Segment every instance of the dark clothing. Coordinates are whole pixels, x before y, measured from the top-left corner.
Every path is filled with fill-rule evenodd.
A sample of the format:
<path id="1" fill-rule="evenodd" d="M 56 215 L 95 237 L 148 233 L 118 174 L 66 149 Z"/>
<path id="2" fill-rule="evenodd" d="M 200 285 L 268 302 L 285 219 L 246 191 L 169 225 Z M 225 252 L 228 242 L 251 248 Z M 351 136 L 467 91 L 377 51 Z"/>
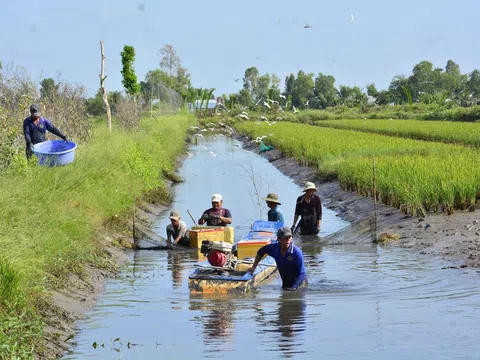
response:
<path id="1" fill-rule="evenodd" d="M 257 255 L 262 257 L 267 254 L 274 258 L 283 283 L 282 287 L 285 288 L 296 289 L 300 286 L 306 283 L 307 279 L 302 252 L 299 247 L 298 247 L 292 243 L 284 255 L 282 255 L 279 241 L 264 246 L 258 250 Z"/>
<path id="2" fill-rule="evenodd" d="M 297 198 L 297 201 L 295 211 L 295 215 L 301 216 L 301 219 L 299 225 L 302 235 L 315 235 L 317 232 L 317 221 L 322 219 L 322 206 L 320 196 L 313 194 L 309 203 L 304 201 L 305 194 Z"/>
<path id="3" fill-rule="evenodd" d="M 210 208 L 205 211 L 202 216 L 203 219 L 206 219 L 207 226 L 226 226 L 228 225 L 218 218 L 218 216 L 220 216 L 228 218 L 232 218 L 231 214 L 229 210 L 224 208 L 214 209 L 215 208 Z"/>
<path id="4" fill-rule="evenodd" d="M 26 154 L 28 159 L 31 155 L 31 145 L 46 141 L 46 131 L 50 131 L 52 133 L 65 140 L 67 139 L 65 135 L 52 124 L 51 121 L 41 116 L 37 125 L 34 124 L 32 117 L 27 117 L 23 123 L 23 130 L 26 143 Z"/>
<path id="5" fill-rule="evenodd" d="M 284 219 L 283 212 L 277 205 L 274 209 L 270 209 L 268 212 L 268 221 L 279 222 L 284 223 Z"/>

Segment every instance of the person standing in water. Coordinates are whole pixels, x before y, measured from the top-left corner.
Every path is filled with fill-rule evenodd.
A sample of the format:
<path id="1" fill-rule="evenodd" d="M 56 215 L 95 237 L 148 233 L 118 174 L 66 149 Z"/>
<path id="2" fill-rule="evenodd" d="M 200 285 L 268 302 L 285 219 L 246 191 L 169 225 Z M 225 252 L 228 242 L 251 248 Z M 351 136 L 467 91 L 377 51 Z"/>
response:
<path id="1" fill-rule="evenodd" d="M 295 290 L 307 286 L 307 277 L 305 269 L 303 254 L 300 248 L 292 243 L 292 234 L 291 229 L 287 227 L 278 229 L 277 236 L 278 241 L 261 247 L 258 251 L 253 264 L 247 271 L 253 274 L 261 259 L 267 254 L 274 258 L 279 272 L 282 279 L 282 288 L 288 290 Z"/>
<path id="2" fill-rule="evenodd" d="M 291 230 L 295 231 L 298 218 L 301 217 L 299 225 L 301 235 L 317 235 L 320 231 L 322 216 L 322 205 L 320 197 L 314 193 L 317 191 L 314 183 L 310 182 L 306 182 L 304 189 L 304 195 L 297 198 L 293 224 Z"/>
<path id="3" fill-rule="evenodd" d="M 266 202 L 270 210 L 268 212 L 268 221 L 279 222 L 284 223 L 284 219 L 283 212 L 278 205 L 282 205 L 279 201 L 278 195 L 275 193 L 269 193 L 266 198 L 263 198 Z"/>

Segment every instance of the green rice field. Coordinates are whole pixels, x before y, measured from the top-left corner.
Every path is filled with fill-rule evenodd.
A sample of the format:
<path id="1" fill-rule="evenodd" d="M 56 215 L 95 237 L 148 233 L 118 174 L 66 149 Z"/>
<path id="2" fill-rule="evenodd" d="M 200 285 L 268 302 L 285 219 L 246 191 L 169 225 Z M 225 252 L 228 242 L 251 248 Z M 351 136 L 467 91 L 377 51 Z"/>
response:
<path id="1" fill-rule="evenodd" d="M 460 146 L 380 135 L 356 131 L 327 128 L 283 122 L 270 126 L 265 123 L 245 122 L 234 125 L 238 131 L 254 139 L 269 134 L 263 141 L 282 150 L 285 155 L 293 157 L 302 164 L 317 167 L 321 176 L 337 176 L 343 190 L 354 191 L 366 196 L 371 195 L 373 179 L 373 154 L 376 158 L 376 176 L 378 197 L 386 204 L 400 209 L 406 213 L 421 215 L 428 211 L 443 211 L 450 214 L 455 210 L 473 209 L 480 192 L 480 155 L 477 150 Z"/>
<path id="2" fill-rule="evenodd" d="M 474 147 L 480 147 L 480 123 L 436 121 L 406 120 L 326 120 L 314 122 L 316 126 L 327 127 L 342 129 L 347 129 L 407 138 L 457 144 L 461 144 Z"/>

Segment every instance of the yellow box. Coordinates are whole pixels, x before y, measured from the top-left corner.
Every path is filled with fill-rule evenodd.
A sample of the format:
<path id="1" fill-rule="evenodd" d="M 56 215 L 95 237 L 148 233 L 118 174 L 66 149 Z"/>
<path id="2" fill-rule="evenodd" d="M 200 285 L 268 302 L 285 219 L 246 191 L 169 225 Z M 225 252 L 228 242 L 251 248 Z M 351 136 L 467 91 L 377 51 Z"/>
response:
<path id="1" fill-rule="evenodd" d="M 209 226 L 208 226 L 194 226 L 190 229 L 193 230 L 212 229 L 222 229 L 224 232 L 224 237 L 222 241 L 232 244 L 234 243 L 234 228 L 232 227 Z M 200 241 L 200 245 L 201 247 L 201 243 Z"/>
<path id="2" fill-rule="evenodd" d="M 209 240 L 213 242 L 217 242 L 224 241 L 225 233 L 223 229 L 191 229 L 189 232 L 190 247 L 201 249 L 202 241 Z"/>
<path id="3" fill-rule="evenodd" d="M 240 259 L 244 259 L 248 257 L 250 257 L 254 258 L 256 255 L 258 250 L 265 245 L 270 244 L 271 240 L 240 240 L 237 244 L 237 257 Z"/>

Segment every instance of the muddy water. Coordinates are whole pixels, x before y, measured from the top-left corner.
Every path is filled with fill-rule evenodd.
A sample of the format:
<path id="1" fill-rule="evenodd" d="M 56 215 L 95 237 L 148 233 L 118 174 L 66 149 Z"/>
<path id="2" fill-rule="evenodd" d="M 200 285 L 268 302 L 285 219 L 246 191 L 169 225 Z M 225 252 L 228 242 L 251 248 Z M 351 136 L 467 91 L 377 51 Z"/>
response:
<path id="1" fill-rule="evenodd" d="M 79 325 L 79 331 L 74 340 L 77 344 L 64 359 L 218 359 L 273 358 L 406 359 L 477 359 L 480 352 L 480 276 L 476 271 L 442 270 L 444 263 L 404 250 L 383 248 L 372 245 L 349 245 L 321 246 L 318 240 L 294 239 L 304 252 L 310 287 L 304 292 L 282 292 L 280 279 L 276 275 L 260 289 L 247 295 L 224 297 L 191 296 L 188 290 L 187 279 L 197 255 L 163 251 L 139 251 L 133 254 L 129 263 L 117 279 L 111 280 L 97 305 Z M 262 158 L 243 150 L 236 140 L 219 138 L 202 144 L 208 148 L 193 145 L 181 171 L 187 181 L 177 186 L 174 207 L 179 209 L 188 225 L 193 225 L 186 212 L 188 208 L 196 218 L 208 207 L 211 193 L 220 192 L 224 197 L 224 206 L 232 211 L 236 237 L 247 233 L 253 220 L 258 218 L 251 176 L 255 175 L 262 194 L 270 190 L 279 193 L 287 224 L 291 225 L 294 203 L 301 189 Z M 326 209 L 321 237 L 347 226 Z M 168 220 L 165 215 L 155 228 L 162 236 Z"/>

